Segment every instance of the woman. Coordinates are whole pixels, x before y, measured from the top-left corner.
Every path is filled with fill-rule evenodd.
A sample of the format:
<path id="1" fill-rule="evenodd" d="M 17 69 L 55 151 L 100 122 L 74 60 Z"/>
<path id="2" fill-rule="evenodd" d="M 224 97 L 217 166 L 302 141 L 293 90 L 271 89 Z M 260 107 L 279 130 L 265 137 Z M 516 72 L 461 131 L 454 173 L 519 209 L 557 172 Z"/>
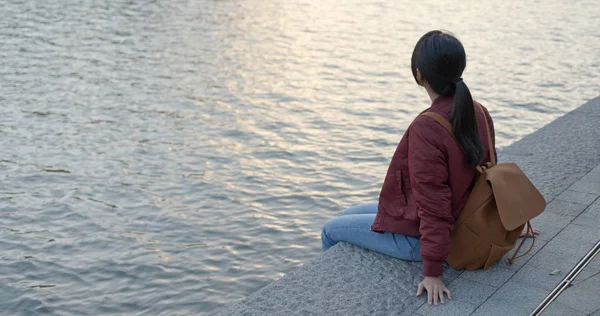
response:
<path id="1" fill-rule="evenodd" d="M 347 242 L 401 259 L 413 261 L 422 261 L 424 280 L 418 285 L 417 296 L 427 291 L 429 304 L 444 303 L 444 292 L 451 300 L 451 294 L 440 279 L 443 273 L 443 264 L 449 252 L 451 230 L 463 207 L 476 174 L 476 167 L 490 160 L 488 146 L 482 139 L 487 139 L 485 121 L 487 119 L 495 145 L 493 121 L 486 110 L 474 101 L 467 86 L 461 77 L 466 65 L 465 51 L 460 41 L 451 34 L 439 31 L 430 31 L 417 42 L 412 55 L 411 68 L 416 82 L 426 90 L 432 102 L 431 107 L 423 112 L 437 113 L 452 123 L 456 139 L 431 117 L 418 116 L 405 132 L 392 159 L 380 193 L 379 204 L 366 204 L 353 207 L 325 224 L 322 233 L 323 251 L 341 241 Z"/>

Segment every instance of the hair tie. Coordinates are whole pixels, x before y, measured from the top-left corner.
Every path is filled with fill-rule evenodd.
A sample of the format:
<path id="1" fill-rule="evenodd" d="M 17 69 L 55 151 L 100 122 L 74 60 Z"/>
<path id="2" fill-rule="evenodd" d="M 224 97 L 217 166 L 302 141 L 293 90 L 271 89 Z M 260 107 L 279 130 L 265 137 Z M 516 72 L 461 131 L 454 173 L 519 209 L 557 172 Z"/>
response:
<path id="1" fill-rule="evenodd" d="M 452 83 L 456 84 L 461 81 L 464 80 L 460 77 L 458 78 L 453 80 Z"/>

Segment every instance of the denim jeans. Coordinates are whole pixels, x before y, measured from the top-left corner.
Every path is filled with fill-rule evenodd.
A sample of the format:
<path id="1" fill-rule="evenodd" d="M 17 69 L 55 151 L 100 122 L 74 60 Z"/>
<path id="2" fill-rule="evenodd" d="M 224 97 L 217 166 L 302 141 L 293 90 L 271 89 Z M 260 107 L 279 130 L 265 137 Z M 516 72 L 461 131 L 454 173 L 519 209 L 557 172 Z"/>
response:
<path id="1" fill-rule="evenodd" d="M 342 241 L 351 243 L 358 246 L 404 260 L 415 261 L 421 261 L 419 238 L 386 232 L 382 234 L 371 231 L 371 226 L 375 218 L 377 211 L 377 204 L 363 204 L 352 207 L 345 211 L 340 215 L 330 220 L 324 225 L 321 236 L 323 252 L 337 243 Z"/>

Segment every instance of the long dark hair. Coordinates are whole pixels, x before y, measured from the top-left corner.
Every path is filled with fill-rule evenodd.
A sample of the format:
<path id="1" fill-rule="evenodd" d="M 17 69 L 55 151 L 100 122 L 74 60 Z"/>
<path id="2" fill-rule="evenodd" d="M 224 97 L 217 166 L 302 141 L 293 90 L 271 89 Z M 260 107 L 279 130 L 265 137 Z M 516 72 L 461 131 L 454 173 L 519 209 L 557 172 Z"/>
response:
<path id="1" fill-rule="evenodd" d="M 412 72 L 417 82 L 417 69 L 433 90 L 440 95 L 453 95 L 452 116 L 451 120 L 456 138 L 466 156 L 466 161 L 470 166 L 475 167 L 480 164 L 483 158 L 483 145 L 479 134 L 473 101 L 470 91 L 461 77 L 466 65 L 466 56 L 464 48 L 460 41 L 450 33 L 439 31 L 430 31 L 420 38 L 414 49 L 411 61 Z"/>

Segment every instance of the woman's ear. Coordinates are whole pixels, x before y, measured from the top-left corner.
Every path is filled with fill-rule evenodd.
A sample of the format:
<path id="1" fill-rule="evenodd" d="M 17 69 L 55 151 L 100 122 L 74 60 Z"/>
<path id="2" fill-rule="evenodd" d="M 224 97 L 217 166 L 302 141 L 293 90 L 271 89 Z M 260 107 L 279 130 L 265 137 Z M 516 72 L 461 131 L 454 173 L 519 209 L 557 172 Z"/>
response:
<path id="1" fill-rule="evenodd" d="M 423 84 L 423 78 L 421 73 L 419 69 L 417 67 L 416 72 L 416 80 L 418 84 L 422 86 Z"/>

